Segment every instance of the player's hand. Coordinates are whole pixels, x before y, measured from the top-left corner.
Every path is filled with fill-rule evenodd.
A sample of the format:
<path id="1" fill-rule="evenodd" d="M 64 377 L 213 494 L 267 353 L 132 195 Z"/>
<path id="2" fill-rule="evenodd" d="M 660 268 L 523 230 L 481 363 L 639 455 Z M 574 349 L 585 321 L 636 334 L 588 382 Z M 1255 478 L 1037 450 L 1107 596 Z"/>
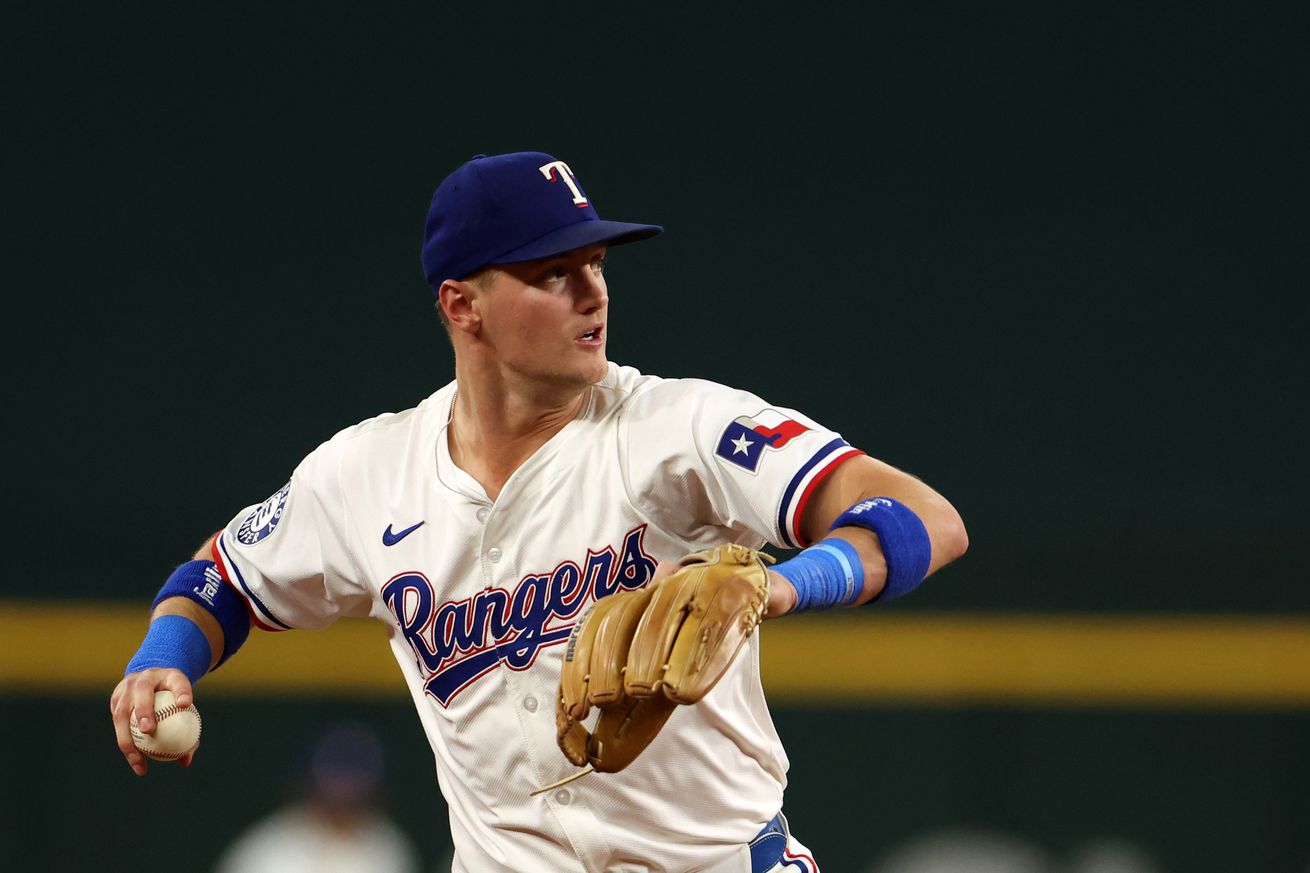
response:
<path id="1" fill-rule="evenodd" d="M 765 620 L 785 615 L 795 607 L 798 597 L 797 591 L 791 581 L 777 572 L 770 570 L 767 573 L 770 583 L 768 599 L 765 613 L 763 617 Z"/>
<path id="2" fill-rule="evenodd" d="M 678 571 L 680 569 L 680 565 L 678 561 L 661 560 L 658 562 L 650 584 L 654 584 Z"/>
<path id="3" fill-rule="evenodd" d="M 125 676 L 118 684 L 111 695 L 110 708 L 117 744 L 126 761 L 137 776 L 144 776 L 147 771 L 147 758 L 133 743 L 130 730 L 131 715 L 134 709 L 139 715 L 137 726 L 143 733 L 153 733 L 157 725 L 153 717 L 155 691 L 166 690 L 173 692 L 179 706 L 185 708 L 193 703 L 193 690 L 190 680 L 178 669 L 152 668 Z M 184 767 L 189 766 L 194 756 L 194 751 L 177 761 Z"/>
<path id="4" fill-rule="evenodd" d="M 653 741 L 677 706 L 698 703 L 726 672 L 755 629 L 768 603 L 767 555 L 736 545 L 726 545 L 686 556 L 675 565 L 659 564 L 653 582 L 645 588 L 618 592 L 597 600 L 579 619 L 570 636 L 563 661 L 556 710 L 557 742 L 566 759 L 578 767 L 589 764 L 596 772 L 616 772 L 626 767 Z M 600 717 L 591 731 L 584 723 L 593 707 L 601 709 Z"/>
<path id="5" fill-rule="evenodd" d="M 785 615 L 795 606 L 798 596 L 795 588 L 789 579 L 769 569 L 767 573 L 770 582 L 769 595 L 763 619 L 767 620 Z M 651 585 L 681 569 L 679 562 L 660 560 L 657 564 Z"/>

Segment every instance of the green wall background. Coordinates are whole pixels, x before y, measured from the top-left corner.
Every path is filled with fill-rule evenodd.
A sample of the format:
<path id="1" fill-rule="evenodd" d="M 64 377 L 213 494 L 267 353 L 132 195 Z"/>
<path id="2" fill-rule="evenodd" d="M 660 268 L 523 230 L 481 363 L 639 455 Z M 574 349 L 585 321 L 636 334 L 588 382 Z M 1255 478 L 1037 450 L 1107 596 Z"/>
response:
<path id="1" fill-rule="evenodd" d="M 534 147 L 568 160 L 605 217 L 664 223 L 666 236 L 611 257 L 611 357 L 653 373 L 712 377 L 807 411 L 874 455 L 920 475 L 957 503 L 971 530 L 971 554 L 895 609 L 1303 613 L 1310 609 L 1304 559 L 1306 277 L 1306 15 L 1258 13 L 1241 4 L 874 4 L 779 8 L 746 4 L 459 8 L 440 4 L 142 4 L 16 3 L 6 10 L 6 361 L 9 513 L 0 597 L 147 599 L 170 568 L 241 507 L 265 498 L 316 443 L 365 416 L 410 406 L 451 378 L 451 360 L 417 265 L 423 215 L 435 183 L 470 155 Z M 994 825 L 1060 846 L 1101 831 L 1138 840 L 1167 870 L 1303 870 L 1309 859 L 1305 712 L 779 711 L 796 767 L 790 801 L 827 869 L 851 869 L 898 840 L 946 821 Z M 6 843 L 54 842 L 52 869 L 111 868 L 137 844 L 142 808 L 194 808 L 203 831 L 150 837 L 201 857 L 276 800 L 245 741 L 215 729 L 205 751 L 215 764 L 138 783 L 115 761 L 102 700 L 1 698 L 10 748 L 32 748 L 32 720 L 59 716 L 93 756 L 26 756 L 2 778 Z M 426 749 L 407 702 L 376 707 L 346 701 L 274 706 L 268 726 L 284 753 L 329 715 L 369 715 L 391 733 L 397 805 L 435 860 L 446 831 Z M 76 809 L 91 809 L 93 840 L 66 839 Z M 238 725 L 249 704 L 222 701 L 206 718 Z"/>

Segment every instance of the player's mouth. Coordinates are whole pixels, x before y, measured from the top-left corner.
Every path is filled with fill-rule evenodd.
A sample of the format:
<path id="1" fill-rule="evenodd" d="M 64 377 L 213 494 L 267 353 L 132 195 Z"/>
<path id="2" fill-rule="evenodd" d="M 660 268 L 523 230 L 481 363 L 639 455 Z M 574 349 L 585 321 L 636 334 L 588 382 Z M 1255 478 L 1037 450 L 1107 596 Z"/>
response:
<path id="1" fill-rule="evenodd" d="M 598 347 L 604 343 L 604 325 L 597 325 L 577 337 L 576 342 L 585 346 L 592 347 Z"/>

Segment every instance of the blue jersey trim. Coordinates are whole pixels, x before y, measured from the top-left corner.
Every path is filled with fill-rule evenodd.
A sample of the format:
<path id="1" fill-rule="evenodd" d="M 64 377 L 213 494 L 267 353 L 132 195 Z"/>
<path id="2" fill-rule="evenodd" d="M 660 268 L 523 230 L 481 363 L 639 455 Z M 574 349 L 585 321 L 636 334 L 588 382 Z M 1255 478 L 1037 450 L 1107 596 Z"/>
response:
<path id="1" fill-rule="evenodd" d="M 820 448 L 800 469 L 794 476 L 784 491 L 779 511 L 777 526 L 784 544 L 792 548 L 800 547 L 790 537 L 786 522 L 788 511 L 796 491 L 802 481 L 810 471 L 835 450 L 850 445 L 843 439 L 837 438 Z"/>
<path id="2" fill-rule="evenodd" d="M 218 544 L 237 579 L 239 586 L 249 599 L 270 622 L 285 630 L 292 629 L 290 625 L 277 618 L 250 588 L 247 584 L 237 564 L 226 545 L 225 534 L 221 534 L 218 539 Z"/>

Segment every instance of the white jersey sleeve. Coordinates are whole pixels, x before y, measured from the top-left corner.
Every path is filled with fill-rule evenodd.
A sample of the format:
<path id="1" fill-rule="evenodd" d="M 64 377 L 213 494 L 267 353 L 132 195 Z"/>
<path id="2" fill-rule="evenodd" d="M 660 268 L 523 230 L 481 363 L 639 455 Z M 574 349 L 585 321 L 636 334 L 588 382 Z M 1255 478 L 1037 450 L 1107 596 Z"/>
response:
<path id="1" fill-rule="evenodd" d="M 367 617 L 372 599 L 351 556 L 353 547 L 340 475 L 341 459 L 348 443 L 348 429 L 317 448 L 298 465 L 287 484 L 262 503 L 243 509 L 216 537 L 212 554 L 225 578 L 247 599 L 255 623 L 267 630 L 323 628 L 342 616 Z"/>
<path id="2" fill-rule="evenodd" d="M 629 497 L 640 510 L 662 528 L 694 541 L 717 542 L 724 527 L 733 533 L 735 541 L 755 548 L 764 542 L 786 549 L 807 545 L 799 529 L 804 510 L 816 486 L 845 460 L 863 454 L 835 433 L 793 409 L 771 405 L 754 394 L 699 379 L 655 380 L 633 397 L 625 410 L 620 432 L 620 449 L 628 475 Z"/>

